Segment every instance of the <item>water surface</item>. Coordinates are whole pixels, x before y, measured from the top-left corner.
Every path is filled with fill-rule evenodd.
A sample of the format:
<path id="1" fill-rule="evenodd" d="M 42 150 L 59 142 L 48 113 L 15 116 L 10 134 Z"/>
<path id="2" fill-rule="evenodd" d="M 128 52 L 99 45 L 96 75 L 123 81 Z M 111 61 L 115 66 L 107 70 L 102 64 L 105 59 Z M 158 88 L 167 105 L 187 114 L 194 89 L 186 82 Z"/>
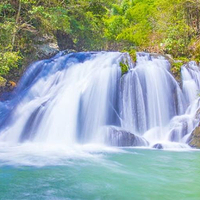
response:
<path id="1" fill-rule="evenodd" d="M 83 199 L 88 200 L 99 199 L 113 199 L 117 200 L 126 199 L 134 199 L 138 200 L 151 199 L 182 199 L 191 199 L 196 200 L 200 199 L 200 151 L 165 151 L 145 149 L 108 149 L 110 148 L 95 149 L 90 147 L 80 148 L 77 147 L 76 150 L 64 149 L 43 149 L 43 153 L 39 153 L 41 149 L 34 150 L 26 147 L 15 147 L 6 149 L 0 151 L 0 199 L 4 200 L 19 199 L 60 199 Z"/>

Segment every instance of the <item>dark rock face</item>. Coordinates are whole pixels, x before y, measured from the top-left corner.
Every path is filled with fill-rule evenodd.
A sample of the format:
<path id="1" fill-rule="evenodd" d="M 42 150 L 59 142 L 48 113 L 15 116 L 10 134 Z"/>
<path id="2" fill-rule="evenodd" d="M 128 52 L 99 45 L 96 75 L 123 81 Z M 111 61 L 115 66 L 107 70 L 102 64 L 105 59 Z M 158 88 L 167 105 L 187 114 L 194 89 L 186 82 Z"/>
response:
<path id="1" fill-rule="evenodd" d="M 71 39 L 69 35 L 59 30 L 56 32 L 57 43 L 59 47 L 59 51 L 60 49 L 61 51 L 67 49 L 75 49 L 74 43 L 72 39 Z"/>
<path id="2" fill-rule="evenodd" d="M 132 146 L 148 146 L 149 144 L 145 139 L 139 136 L 137 136 L 131 133 L 121 129 L 117 127 L 108 127 L 105 139 L 106 144 L 113 146 L 125 147 Z"/>
<path id="3" fill-rule="evenodd" d="M 188 144 L 192 147 L 196 148 L 200 148 L 200 123 L 193 131 L 191 135 L 188 140 Z"/>
<path id="4" fill-rule="evenodd" d="M 158 149 L 164 149 L 163 145 L 159 143 L 158 143 L 154 145 L 153 144 L 153 148 Z"/>

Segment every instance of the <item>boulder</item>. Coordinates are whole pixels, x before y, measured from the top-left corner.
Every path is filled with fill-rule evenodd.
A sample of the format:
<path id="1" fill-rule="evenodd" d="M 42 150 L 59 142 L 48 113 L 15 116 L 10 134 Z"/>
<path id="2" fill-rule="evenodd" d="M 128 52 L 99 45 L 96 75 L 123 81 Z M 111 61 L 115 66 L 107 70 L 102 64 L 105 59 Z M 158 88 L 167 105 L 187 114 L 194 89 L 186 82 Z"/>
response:
<path id="1" fill-rule="evenodd" d="M 164 149 L 163 145 L 159 143 L 155 144 L 154 144 L 152 148 L 159 149 Z"/>
<path id="2" fill-rule="evenodd" d="M 142 137 L 129 132 L 118 127 L 113 127 L 107 127 L 106 135 L 105 139 L 105 143 L 112 146 L 124 147 L 133 146 L 147 146 L 149 145 L 148 141 L 147 141 Z"/>
<path id="3" fill-rule="evenodd" d="M 198 119 L 199 121 L 200 117 L 200 109 L 198 109 L 195 115 L 195 119 Z M 198 101 L 199 103 L 199 100 Z"/>
<path id="4" fill-rule="evenodd" d="M 182 149 L 188 148 L 188 145 L 184 143 L 174 142 L 166 142 L 162 143 L 157 143 L 152 146 L 152 148 L 159 149 L 159 150 L 166 149 L 179 149 L 184 148 Z"/>
<path id="5" fill-rule="evenodd" d="M 48 44 L 36 45 L 35 44 L 36 50 L 36 57 L 39 59 L 44 59 L 49 58 L 53 56 L 59 52 L 59 49 L 56 43 L 46 43 Z"/>
<path id="6" fill-rule="evenodd" d="M 199 150 L 200 146 L 200 123 L 193 131 L 191 135 L 188 140 L 188 143 L 191 147 L 198 148 Z"/>
<path id="7" fill-rule="evenodd" d="M 49 35 L 42 35 L 38 36 L 37 35 L 34 39 L 33 37 L 34 46 L 33 44 L 34 50 L 33 49 L 32 54 L 28 57 L 28 64 L 36 60 L 48 59 L 56 55 L 59 51 L 59 47 L 56 40 L 55 40 L 53 36 Z"/>

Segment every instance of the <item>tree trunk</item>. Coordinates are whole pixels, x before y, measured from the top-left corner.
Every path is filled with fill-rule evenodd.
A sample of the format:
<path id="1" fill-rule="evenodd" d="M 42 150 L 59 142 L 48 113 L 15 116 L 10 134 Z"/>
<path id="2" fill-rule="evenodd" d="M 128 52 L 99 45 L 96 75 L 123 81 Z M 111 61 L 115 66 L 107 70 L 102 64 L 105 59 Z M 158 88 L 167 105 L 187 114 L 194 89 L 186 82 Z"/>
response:
<path id="1" fill-rule="evenodd" d="M 21 0 L 19 0 L 18 10 L 16 18 L 15 25 L 13 30 L 12 45 L 12 50 L 14 48 L 16 37 L 17 32 L 17 28 L 19 21 L 21 9 Z"/>
<path id="2" fill-rule="evenodd" d="M 199 10 L 198 6 L 196 10 L 197 22 L 197 34 L 199 34 Z"/>

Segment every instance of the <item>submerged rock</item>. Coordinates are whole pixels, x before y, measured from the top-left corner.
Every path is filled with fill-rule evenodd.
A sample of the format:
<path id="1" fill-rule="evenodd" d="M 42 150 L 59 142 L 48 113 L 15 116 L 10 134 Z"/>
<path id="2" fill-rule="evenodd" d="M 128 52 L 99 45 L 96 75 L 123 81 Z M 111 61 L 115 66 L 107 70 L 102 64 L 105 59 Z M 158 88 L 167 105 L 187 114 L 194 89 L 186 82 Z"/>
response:
<path id="1" fill-rule="evenodd" d="M 196 148 L 200 148 L 200 123 L 193 131 L 191 135 L 188 140 L 188 144 L 192 147 Z"/>
<path id="2" fill-rule="evenodd" d="M 158 143 L 154 145 L 153 144 L 153 148 L 158 149 L 164 149 L 163 145 L 159 143 Z"/>
<path id="3" fill-rule="evenodd" d="M 136 135 L 120 128 L 119 127 L 115 127 L 111 126 L 113 127 L 107 127 L 107 131 L 105 139 L 105 143 L 112 146 L 126 147 L 129 146 L 147 146 L 149 145 L 148 141 L 147 141 L 142 137 Z"/>
<path id="4" fill-rule="evenodd" d="M 185 149 L 190 147 L 187 145 L 188 144 L 177 142 L 172 142 L 168 141 L 168 142 L 161 143 L 157 143 L 152 146 L 152 148 L 159 149 L 159 150 L 166 149 Z"/>

